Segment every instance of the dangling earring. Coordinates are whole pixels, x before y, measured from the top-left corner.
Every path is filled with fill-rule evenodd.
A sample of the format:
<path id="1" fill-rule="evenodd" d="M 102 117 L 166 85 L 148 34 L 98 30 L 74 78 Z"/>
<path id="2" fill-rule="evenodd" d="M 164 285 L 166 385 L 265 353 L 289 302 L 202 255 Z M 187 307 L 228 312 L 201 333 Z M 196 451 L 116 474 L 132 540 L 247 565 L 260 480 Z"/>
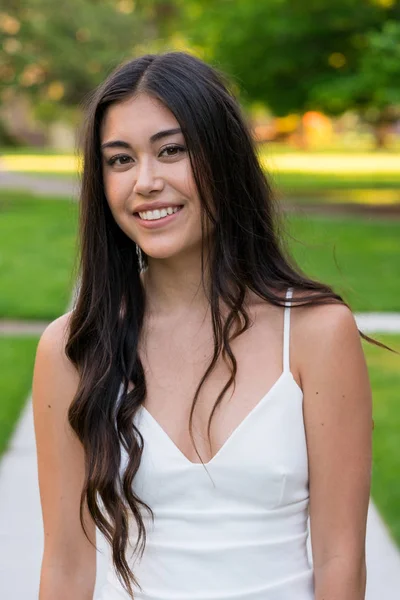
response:
<path id="1" fill-rule="evenodd" d="M 139 269 L 141 272 L 144 268 L 144 262 L 143 253 L 140 247 L 136 244 L 136 252 L 138 257 L 139 265 Z"/>

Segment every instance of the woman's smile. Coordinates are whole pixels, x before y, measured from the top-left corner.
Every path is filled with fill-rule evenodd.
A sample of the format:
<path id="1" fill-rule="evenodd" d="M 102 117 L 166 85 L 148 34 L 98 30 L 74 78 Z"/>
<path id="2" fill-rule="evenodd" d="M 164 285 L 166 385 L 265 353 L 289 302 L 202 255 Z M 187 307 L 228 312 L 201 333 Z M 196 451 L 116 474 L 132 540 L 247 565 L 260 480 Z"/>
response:
<path id="1" fill-rule="evenodd" d="M 136 212 L 133 216 L 135 217 L 140 225 L 148 229 L 158 228 L 167 226 L 177 220 L 178 216 L 182 211 L 184 207 L 182 205 L 174 208 L 174 212 L 168 214 L 167 209 L 163 209 L 159 210 L 141 212 L 140 214 Z"/>

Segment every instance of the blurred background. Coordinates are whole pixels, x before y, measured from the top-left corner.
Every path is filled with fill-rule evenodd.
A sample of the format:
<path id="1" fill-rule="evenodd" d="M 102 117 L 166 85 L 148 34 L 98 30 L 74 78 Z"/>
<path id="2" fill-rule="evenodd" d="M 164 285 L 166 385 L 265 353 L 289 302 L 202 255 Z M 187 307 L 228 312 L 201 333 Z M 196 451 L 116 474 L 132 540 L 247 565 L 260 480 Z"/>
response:
<path id="1" fill-rule="evenodd" d="M 70 0 L 60 3 L 49 0 L 2 0 L 0 11 L 0 457 L 4 456 L 0 484 L 5 472 L 4 461 L 20 448 L 11 436 L 28 406 L 34 357 L 39 336 L 46 324 L 68 310 L 74 284 L 72 272 L 76 254 L 77 196 L 80 161 L 76 148 L 77 132 L 82 121 L 82 101 L 121 61 L 148 52 L 186 50 L 226 71 L 242 105 L 258 147 L 260 159 L 285 209 L 293 254 L 307 273 L 333 285 L 378 339 L 400 352 L 400 0 L 135 0 Z M 372 497 L 396 544 L 400 547 L 400 356 L 364 343 L 374 395 L 374 456 Z M 33 459 L 32 430 L 23 429 L 28 454 Z M 8 510 L 2 499 L 0 518 Z M 17 466 L 12 472 L 15 480 L 21 475 Z"/>

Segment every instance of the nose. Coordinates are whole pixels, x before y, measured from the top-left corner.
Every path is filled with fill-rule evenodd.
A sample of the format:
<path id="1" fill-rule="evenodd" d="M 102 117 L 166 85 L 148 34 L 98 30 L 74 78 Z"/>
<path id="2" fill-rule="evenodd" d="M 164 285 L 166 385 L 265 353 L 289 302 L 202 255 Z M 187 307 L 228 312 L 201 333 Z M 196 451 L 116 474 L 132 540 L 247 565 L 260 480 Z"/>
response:
<path id="1" fill-rule="evenodd" d="M 144 160 L 137 165 L 136 170 L 136 179 L 133 189 L 135 193 L 142 195 L 149 195 L 153 191 L 161 191 L 164 184 L 160 175 L 157 171 L 157 167 L 150 159 Z"/>

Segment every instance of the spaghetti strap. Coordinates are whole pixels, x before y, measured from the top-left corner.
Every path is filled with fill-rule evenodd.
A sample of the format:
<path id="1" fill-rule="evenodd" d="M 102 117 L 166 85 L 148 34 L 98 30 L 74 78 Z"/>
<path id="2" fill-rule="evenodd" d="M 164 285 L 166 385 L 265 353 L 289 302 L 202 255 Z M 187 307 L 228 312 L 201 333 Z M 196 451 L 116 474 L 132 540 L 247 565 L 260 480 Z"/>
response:
<path id="1" fill-rule="evenodd" d="M 289 354 L 290 340 L 290 309 L 291 303 L 285 303 L 286 305 L 284 312 L 284 325 L 283 348 L 283 371 L 290 371 L 290 358 Z M 286 295 L 286 300 L 292 299 L 293 292 L 293 288 L 288 288 Z"/>

